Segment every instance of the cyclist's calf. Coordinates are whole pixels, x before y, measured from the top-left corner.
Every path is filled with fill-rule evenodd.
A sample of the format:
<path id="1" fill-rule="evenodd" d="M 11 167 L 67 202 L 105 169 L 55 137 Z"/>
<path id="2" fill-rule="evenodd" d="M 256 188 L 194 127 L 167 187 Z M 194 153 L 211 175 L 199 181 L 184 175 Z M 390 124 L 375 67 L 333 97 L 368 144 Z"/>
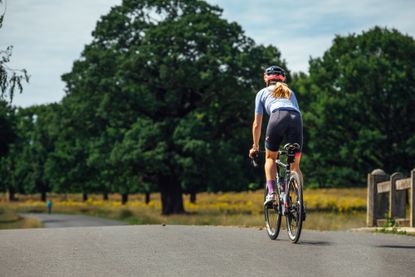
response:
<path id="1" fill-rule="evenodd" d="M 275 161 L 278 157 L 278 152 L 271 151 L 267 149 L 266 150 L 265 158 L 266 158 L 265 162 L 265 166 L 264 166 L 266 178 L 267 181 L 271 180 L 275 180 L 276 172 L 276 168 Z"/>
<path id="2" fill-rule="evenodd" d="M 291 169 L 296 172 L 299 176 L 302 183 L 303 183 L 303 176 L 299 166 L 301 158 L 301 153 L 299 152 L 295 154 L 295 159 L 293 164 L 291 164 Z"/>

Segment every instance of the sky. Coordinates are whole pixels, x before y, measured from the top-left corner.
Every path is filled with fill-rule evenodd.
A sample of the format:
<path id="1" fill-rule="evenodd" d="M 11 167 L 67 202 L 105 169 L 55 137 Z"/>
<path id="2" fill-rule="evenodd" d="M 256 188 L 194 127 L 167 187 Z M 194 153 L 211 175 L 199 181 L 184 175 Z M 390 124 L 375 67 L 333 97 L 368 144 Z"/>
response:
<path id="1" fill-rule="evenodd" d="M 229 21 L 235 21 L 241 25 L 246 35 L 254 39 L 257 44 L 274 45 L 280 50 L 290 70 L 296 72 L 300 71 L 307 72 L 309 59 L 319 57 L 330 47 L 335 35 L 358 34 L 375 26 L 394 28 L 415 38 L 415 0 L 396 0 L 392 1 L 378 0 L 316 0 L 312 1 L 300 0 L 244 0 L 206 0 L 211 4 L 219 5 L 223 10 L 223 17 Z M 26 68 L 31 76 L 29 84 L 25 84 L 23 94 L 14 96 L 13 105 L 27 107 L 32 105 L 58 102 L 63 98 L 65 85 L 61 80 L 61 75 L 71 71 L 73 61 L 79 58 L 84 46 L 92 41 L 91 33 L 101 15 L 107 14 L 112 6 L 120 4 L 121 0 L 4 0 L 0 10 L 4 10 L 6 1 L 7 7 L 3 26 L 0 30 L 0 51 L 10 45 L 14 46 L 10 66 L 17 69 Z"/>

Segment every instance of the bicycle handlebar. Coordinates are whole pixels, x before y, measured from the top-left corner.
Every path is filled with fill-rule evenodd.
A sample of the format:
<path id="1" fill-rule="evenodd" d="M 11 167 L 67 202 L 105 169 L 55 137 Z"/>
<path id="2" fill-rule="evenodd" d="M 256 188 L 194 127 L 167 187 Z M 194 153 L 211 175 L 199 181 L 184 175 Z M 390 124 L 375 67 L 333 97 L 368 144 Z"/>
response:
<path id="1" fill-rule="evenodd" d="M 259 153 L 265 153 L 265 151 L 263 150 L 259 150 L 256 152 L 255 153 L 251 159 L 252 164 L 254 167 L 258 167 L 259 165 Z M 278 151 L 279 155 L 288 155 L 288 151 L 284 150 L 280 150 Z M 285 166 L 285 164 L 281 163 L 282 166 Z"/>
<path id="2" fill-rule="evenodd" d="M 252 164 L 254 167 L 258 167 L 259 163 L 259 151 L 255 152 L 255 153 L 251 159 Z"/>

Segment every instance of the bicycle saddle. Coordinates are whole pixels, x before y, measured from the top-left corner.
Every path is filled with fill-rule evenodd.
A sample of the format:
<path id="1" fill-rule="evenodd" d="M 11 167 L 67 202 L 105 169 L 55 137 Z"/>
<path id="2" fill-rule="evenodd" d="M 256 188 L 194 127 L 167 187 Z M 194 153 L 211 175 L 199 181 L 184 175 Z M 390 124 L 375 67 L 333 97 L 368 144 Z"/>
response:
<path id="1" fill-rule="evenodd" d="M 297 143 L 289 143 L 285 144 L 283 148 L 288 152 L 291 153 L 295 152 L 295 151 L 300 149 L 300 145 Z"/>

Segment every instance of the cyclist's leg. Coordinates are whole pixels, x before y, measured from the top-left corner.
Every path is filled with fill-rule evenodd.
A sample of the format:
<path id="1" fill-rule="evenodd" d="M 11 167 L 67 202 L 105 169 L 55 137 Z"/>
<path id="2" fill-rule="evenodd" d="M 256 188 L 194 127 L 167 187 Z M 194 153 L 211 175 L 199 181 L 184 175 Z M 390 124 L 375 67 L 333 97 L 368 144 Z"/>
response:
<path id="1" fill-rule="evenodd" d="M 300 164 L 301 156 L 301 152 L 297 152 L 295 156 L 295 160 L 291 167 L 293 171 L 297 172 L 297 173 L 300 178 L 301 183 L 303 184 L 303 176 L 299 166 Z"/>
<path id="2" fill-rule="evenodd" d="M 266 158 L 265 163 L 265 172 L 266 180 L 269 181 L 274 181 L 275 183 L 276 171 L 276 166 L 275 161 L 278 157 L 278 152 L 269 150 L 270 149 L 266 149 L 265 158 Z"/>
<path id="3" fill-rule="evenodd" d="M 303 142 L 303 125 L 302 121 L 301 114 L 296 112 L 290 112 L 290 125 L 288 129 L 287 127 L 287 141 L 291 143 L 298 143 L 300 146 L 299 152 L 296 153 L 294 162 L 291 166 L 291 169 L 296 172 L 299 175 L 301 183 L 303 184 L 303 176 L 300 167 L 301 154 Z"/>
<path id="4" fill-rule="evenodd" d="M 278 157 L 278 153 L 279 147 L 283 138 L 285 131 L 285 127 L 286 125 L 282 119 L 283 112 L 276 111 L 271 114 L 268 124 L 266 133 L 265 146 L 266 150 L 265 173 L 267 184 L 269 191 L 272 191 L 275 186 L 276 170 L 276 166 L 275 161 Z"/>
<path id="5" fill-rule="evenodd" d="M 294 162 L 291 166 L 291 169 L 297 173 L 299 177 L 300 181 L 300 187 L 304 187 L 304 182 L 302 173 L 300 169 L 301 154 L 303 142 L 303 126 L 302 121 L 301 114 L 293 111 L 294 112 L 290 112 L 290 123 L 287 129 L 287 141 L 291 143 L 299 143 L 300 147 L 299 151 L 296 153 Z M 306 218 L 306 212 L 303 204 L 301 204 L 302 218 L 303 222 Z M 301 226 L 300 229 L 301 231 Z"/>

